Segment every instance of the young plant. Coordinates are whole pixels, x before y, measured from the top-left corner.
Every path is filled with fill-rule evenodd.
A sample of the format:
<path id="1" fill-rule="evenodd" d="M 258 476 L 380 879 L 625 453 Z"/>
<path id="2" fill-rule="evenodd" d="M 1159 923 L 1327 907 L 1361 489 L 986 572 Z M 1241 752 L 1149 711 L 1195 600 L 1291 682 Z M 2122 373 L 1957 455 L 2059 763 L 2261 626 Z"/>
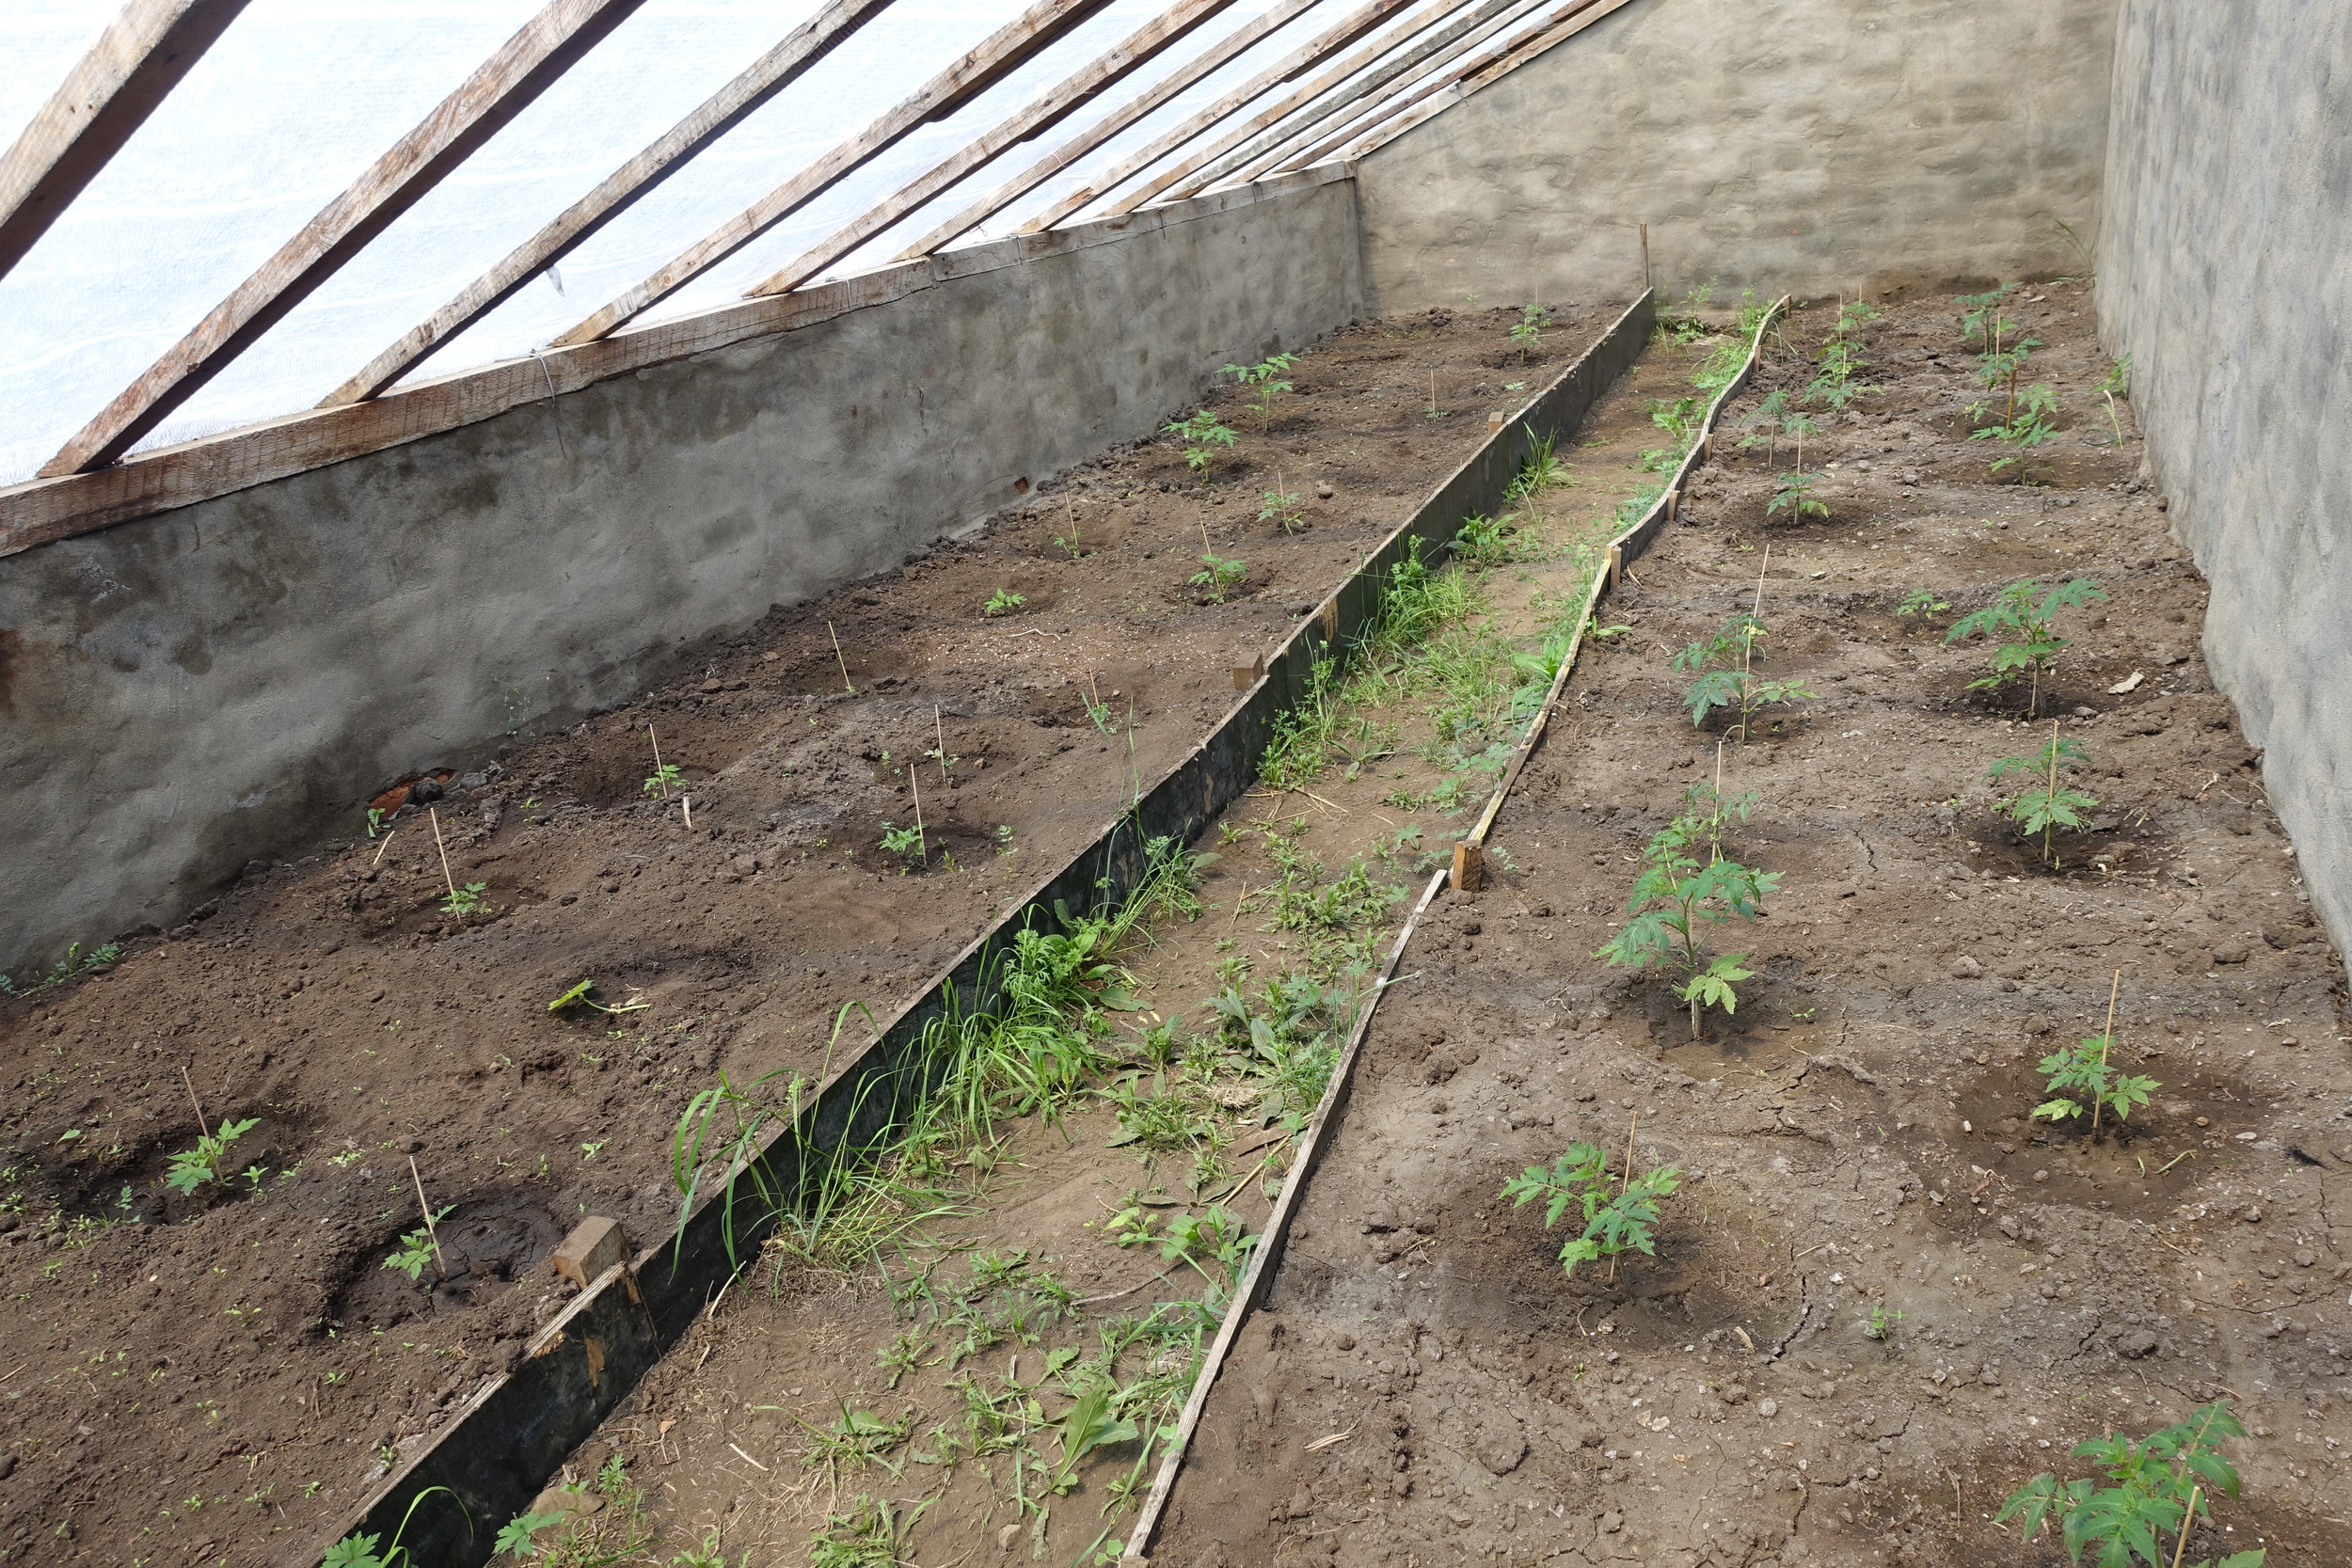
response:
<path id="1" fill-rule="evenodd" d="M 1768 465 L 1776 459 L 1778 442 L 1786 432 L 1787 421 L 1789 416 L 1788 394 L 1786 389 L 1774 389 L 1764 397 L 1756 408 L 1740 420 L 1740 428 L 1752 433 L 1741 436 L 1737 446 L 1742 450 L 1751 450 L 1758 446 L 1766 447 Z"/>
<path id="2" fill-rule="evenodd" d="M 847 1513 L 828 1514 L 823 1524 L 812 1532 L 807 1560 L 810 1568 L 894 1568 L 905 1561 L 914 1525 L 937 1498 L 929 1498 L 912 1507 L 897 1507 L 861 1493 L 851 1502 Z"/>
<path id="3" fill-rule="evenodd" d="M 259 1123 L 256 1117 L 238 1121 L 223 1121 L 214 1132 L 201 1132 L 196 1148 L 176 1152 L 170 1156 L 165 1180 L 166 1185 L 184 1195 L 192 1195 L 203 1183 L 225 1181 L 227 1170 L 223 1161 L 230 1147 Z"/>
<path id="4" fill-rule="evenodd" d="M 682 772 L 676 765 L 664 763 L 657 766 L 655 771 L 644 780 L 642 786 L 644 794 L 667 799 L 672 791 L 682 784 Z"/>
<path id="5" fill-rule="evenodd" d="M 1275 396 L 1293 391 L 1293 383 L 1281 378 L 1299 358 L 1294 354 L 1276 354 L 1254 365 L 1243 366 L 1230 363 L 1222 367 L 1222 372 L 1234 375 L 1240 384 L 1250 390 L 1250 405 L 1261 414 L 1262 434 L 1270 428 L 1271 411 Z"/>
<path id="6" fill-rule="evenodd" d="M 1635 1179 L 1629 1168 L 1622 1188 L 1608 1171 L 1608 1155 L 1597 1146 L 1581 1141 L 1570 1146 L 1550 1167 L 1532 1166 L 1504 1184 L 1501 1194 L 1518 1207 L 1540 1197 L 1547 1200 L 1545 1227 L 1549 1230 L 1573 1205 L 1581 1210 L 1584 1229 L 1565 1243 L 1558 1258 L 1570 1278 L 1579 1263 L 1613 1259 L 1632 1249 L 1654 1257 L 1653 1230 L 1658 1223 L 1657 1203 L 1677 1189 L 1680 1171 L 1672 1167 L 1654 1168 Z"/>
<path id="7" fill-rule="evenodd" d="M 1917 617 L 1923 621 L 1930 615 L 1947 611 L 1952 607 L 1933 591 L 1923 588 L 1915 588 L 1906 593 L 1897 607 L 1896 613 L 1900 618 Z"/>
<path id="8" fill-rule="evenodd" d="M 1804 401 L 1811 402 L 1818 398 L 1833 408 L 1842 409 L 1867 388 L 1853 379 L 1854 373 L 1867 365 L 1854 339 L 1861 327 L 1879 318 L 1879 314 L 1867 301 L 1855 300 L 1842 305 L 1831 334 L 1824 341 L 1817 378 L 1806 390 Z"/>
<path id="9" fill-rule="evenodd" d="M 446 1206 L 437 1212 L 430 1213 L 425 1224 L 401 1236 L 399 1245 L 383 1261 L 381 1267 L 402 1271 L 413 1282 L 419 1280 L 424 1268 L 436 1260 L 437 1247 L 433 1227 L 453 1211 L 453 1206 Z"/>
<path id="10" fill-rule="evenodd" d="M 460 920 L 467 920 L 481 912 L 487 907 L 486 883 L 477 881 L 451 888 L 441 902 L 441 907 L 445 912 Z"/>
<path id="11" fill-rule="evenodd" d="M 2086 1037 L 2074 1047 L 2063 1048 L 2044 1057 L 2038 1068 L 2047 1080 L 2044 1091 L 2053 1097 L 2036 1107 L 2030 1116 L 2059 1122 L 2088 1114 L 2093 1117 L 2093 1126 L 2103 1114 L 2120 1122 L 2126 1121 L 2131 1111 L 2146 1103 L 2161 1084 L 2153 1077 L 2114 1073 L 2108 1060 L 2112 1034 Z"/>
<path id="12" fill-rule="evenodd" d="M 1237 442 L 1237 433 L 1221 422 L 1212 411 L 1204 407 L 1183 420 L 1172 421 L 1164 427 L 1164 432 L 1177 436 L 1183 445 L 1187 465 L 1195 472 L 1205 470 L 1217 449 L 1230 449 Z"/>
<path id="13" fill-rule="evenodd" d="M 1768 517 L 1788 510 L 1794 519 L 1801 523 L 1808 518 L 1826 519 L 1829 514 L 1826 504 L 1812 495 L 1818 476 L 1797 470 L 1777 475 L 1773 495 L 1767 507 Z"/>
<path id="14" fill-rule="evenodd" d="M 2058 407 L 2056 395 L 2046 384 L 2038 383 L 2027 388 L 2021 404 L 2013 405 L 2008 421 L 1971 433 L 1969 440 L 1994 439 L 2010 449 L 1992 465 L 1992 472 L 1997 476 L 2012 467 L 2020 467 L 2020 479 L 2030 479 L 2029 463 L 2035 451 L 2055 437 L 2058 428 L 2049 417 Z"/>
<path id="15" fill-rule="evenodd" d="M 982 610 L 984 617 L 994 618 L 1010 614 L 1025 604 L 1025 597 L 1001 587 L 984 603 Z"/>
<path id="16" fill-rule="evenodd" d="M 1693 1039 L 1700 1037 L 1701 1008 L 1714 1005 L 1736 1012 L 1738 984 L 1754 976 L 1744 966 L 1744 953 L 1707 957 L 1700 942 L 1703 927 L 1727 920 L 1754 920 L 1761 896 L 1777 889 L 1780 873 L 1758 873 L 1732 860 L 1716 859 L 1703 866 L 1687 849 L 1705 829 L 1680 819 L 1651 838 L 1628 902 L 1628 923 L 1594 955 L 1611 965 L 1641 969 L 1655 965 L 1679 970 L 1684 977 L 1676 993 L 1690 1008 Z"/>
<path id="17" fill-rule="evenodd" d="M 1719 707 L 1738 712 L 1740 736 L 1746 738 L 1751 716 L 1766 704 L 1815 700 L 1819 697 L 1799 680 L 1758 680 L 1753 669 L 1758 645 L 1769 633 L 1763 623 L 1751 611 L 1734 615 L 1715 636 L 1692 642 L 1673 659 L 1676 670 L 1696 674 L 1682 702 L 1692 712 L 1694 728 L 1703 724 L 1710 712 Z"/>
<path id="18" fill-rule="evenodd" d="M 2059 785 L 2058 768 L 2083 765 L 2088 757 L 2077 742 L 2060 736 L 2058 723 L 2054 721 L 2051 740 L 2035 753 L 2000 759 L 1986 770 L 1985 781 L 1994 784 L 2016 774 L 2035 782 L 2035 785 L 1995 801 L 1994 811 L 2011 819 L 2027 838 L 2040 834 L 2043 861 L 2055 869 L 2054 832 L 2059 827 L 2079 831 L 2086 825 L 2082 813 L 2100 804 L 2095 797 Z"/>
<path id="19" fill-rule="evenodd" d="M 2092 578 L 2077 578 L 2045 588 L 2038 579 L 2027 578 L 2005 586 L 1988 607 L 1960 618 L 1947 632 L 1946 645 L 1981 635 L 2011 637 L 1994 647 L 1988 675 L 1971 683 L 1968 689 L 1997 690 L 2024 673 L 2030 677 L 2028 718 L 2037 715 L 2040 690 L 2046 674 L 2068 643 L 2054 631 L 2055 617 L 2061 610 L 2086 607 L 2107 597 Z"/>
<path id="20" fill-rule="evenodd" d="M 2026 1541 L 2036 1539 L 2045 1522 L 2057 1521 L 2069 1560 L 2079 1564 L 2088 1550 L 2098 1568 L 2180 1568 L 2192 1523 L 2211 1517 L 2207 1499 L 2217 1492 L 2234 1497 L 2240 1490 L 2239 1475 L 2219 1451 L 2222 1439 L 2247 1435 L 2224 1400 L 2199 1408 L 2188 1419 L 2137 1439 L 2117 1433 L 2083 1441 L 2071 1451 L 2106 1473 L 2106 1485 L 2089 1476 L 2060 1484 L 2053 1473 L 2040 1474 L 2010 1497 L 1994 1518 L 2000 1524 L 2019 1515 Z M 2262 1549 L 2237 1553 L 2195 1568 L 2260 1568 L 2266 1554 Z M 2163 1537 L 2176 1538 L 2168 1557 Z"/>
<path id="21" fill-rule="evenodd" d="M 2021 286 L 2010 282 L 1982 294 L 1955 296 L 1955 301 L 1963 309 L 1962 325 L 1963 341 L 1983 342 L 1991 353 L 2000 353 L 2006 336 L 2015 326 L 2002 315 L 2001 309 L 2009 294 Z"/>
<path id="22" fill-rule="evenodd" d="M 1276 488 L 1263 492 L 1261 507 L 1256 515 L 1259 521 L 1277 521 L 1286 533 L 1294 533 L 1304 521 L 1304 514 L 1299 504 L 1300 494 L 1280 489 L 1281 476 L 1278 470 Z"/>
<path id="23" fill-rule="evenodd" d="M 1065 1496 L 1076 1483 L 1078 1464 L 1097 1447 L 1134 1440 L 1140 1434 L 1136 1421 L 1120 1415 L 1116 1404 L 1118 1390 L 1107 1376 L 1088 1384 L 1052 1431 L 1059 1449 L 1060 1458 L 1045 1486 L 1054 1496 Z"/>
<path id="24" fill-rule="evenodd" d="M 1863 1329 L 1866 1337 L 1883 1343 L 1892 1338 L 1895 1324 L 1907 1315 L 1899 1310 L 1889 1310 L 1881 1304 L 1874 1303 L 1869 1309 Z"/>
<path id="25" fill-rule="evenodd" d="M 1530 353 L 1539 345 L 1542 329 L 1549 325 L 1550 312 L 1540 305 L 1531 304 L 1524 307 L 1522 319 L 1508 329 L 1507 337 L 1519 349 L 1523 365 L 1527 363 Z"/>
<path id="26" fill-rule="evenodd" d="M 1204 550 L 1200 558 L 1205 569 L 1189 578 L 1191 585 L 1204 588 L 1213 601 L 1222 604 L 1246 578 L 1248 570 L 1247 562 L 1239 558 L 1223 558 L 1216 555 L 1204 523 L 1202 532 Z"/>
<path id="27" fill-rule="evenodd" d="M 881 848 L 886 854 L 898 856 L 906 866 L 927 862 L 928 856 L 925 833 L 919 825 L 898 829 L 884 820 Z"/>
<path id="28" fill-rule="evenodd" d="M 1695 437 L 1704 417 L 1702 400 L 1694 395 L 1671 400 L 1650 399 L 1649 411 L 1653 424 L 1672 437 L 1669 447 L 1644 451 L 1640 465 L 1645 472 L 1666 472 L 1678 466 Z"/>

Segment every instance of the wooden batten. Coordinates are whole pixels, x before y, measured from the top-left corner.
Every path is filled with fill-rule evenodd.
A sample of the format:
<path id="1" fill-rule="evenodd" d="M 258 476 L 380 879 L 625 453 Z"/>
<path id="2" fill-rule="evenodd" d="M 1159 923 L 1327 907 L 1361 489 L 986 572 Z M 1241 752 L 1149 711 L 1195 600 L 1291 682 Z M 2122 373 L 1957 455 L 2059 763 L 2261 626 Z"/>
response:
<path id="1" fill-rule="evenodd" d="M 443 343 L 468 328 L 628 209 L 699 153 L 790 85 L 885 8 L 892 0 L 833 0 L 670 130 L 476 280 L 425 322 L 413 328 L 321 402 L 320 407 L 338 406 L 379 395 Z"/>
<path id="2" fill-rule="evenodd" d="M 0 277 L 11 270 L 241 13 L 248 0 L 131 0 L 0 159 Z"/>
<path id="3" fill-rule="evenodd" d="M 641 6 L 644 0 L 552 0 L 475 72 L 78 434 L 40 471 L 44 477 L 85 471 L 112 464 L 431 190 Z"/>
<path id="4" fill-rule="evenodd" d="M 1111 0 L 1040 0 L 852 137 L 686 249 L 645 279 L 554 341 L 554 347 L 575 347 L 601 340 L 752 242 L 928 122 L 949 116 L 993 84 L 1106 7 Z"/>

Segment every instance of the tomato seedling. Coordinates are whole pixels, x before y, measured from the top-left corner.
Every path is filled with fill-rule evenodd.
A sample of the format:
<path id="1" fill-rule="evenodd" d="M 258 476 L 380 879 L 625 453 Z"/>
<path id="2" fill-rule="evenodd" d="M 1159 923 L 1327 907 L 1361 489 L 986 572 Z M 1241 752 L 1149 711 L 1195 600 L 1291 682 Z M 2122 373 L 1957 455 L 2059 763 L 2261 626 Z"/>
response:
<path id="1" fill-rule="evenodd" d="M 1164 427 L 1164 432 L 1177 436 L 1183 444 L 1187 466 L 1197 472 L 1206 469 L 1217 448 L 1231 449 L 1237 441 L 1237 433 L 1222 423 L 1211 410 L 1203 408 L 1182 420 L 1172 421 Z"/>
<path id="2" fill-rule="evenodd" d="M 2099 804 L 2097 798 L 2059 784 L 2058 768 L 2084 764 L 2088 757 L 2077 742 L 2060 736 L 2054 721 L 2051 740 L 2034 753 L 1999 759 L 1984 774 L 1987 783 L 1997 783 L 2014 773 L 2035 780 L 2036 785 L 1994 802 L 1995 812 L 2010 818 L 2028 838 L 2041 834 L 2042 860 L 2054 868 L 2058 864 L 2054 848 L 2054 832 L 2060 827 L 2078 831 L 2087 825 L 2081 813 Z"/>
<path id="3" fill-rule="evenodd" d="M 1008 589 L 999 588 L 983 605 L 982 611 L 984 617 L 994 618 L 1010 614 L 1025 604 L 1025 597 Z"/>
<path id="4" fill-rule="evenodd" d="M 165 1184 L 183 1195 L 191 1195 L 206 1181 L 224 1181 L 223 1159 L 230 1146 L 259 1123 L 257 1117 L 238 1121 L 223 1121 L 214 1132 L 200 1134 L 197 1148 L 170 1155 Z"/>
<path id="5" fill-rule="evenodd" d="M 1692 711 L 1694 728 L 1703 724 L 1708 715 L 1718 707 L 1738 712 L 1740 736 L 1745 739 L 1752 714 L 1767 704 L 1818 699 L 1818 694 L 1795 680 L 1759 680 L 1753 670 L 1759 643 L 1770 635 L 1767 627 L 1753 611 L 1733 615 L 1714 636 L 1693 641 L 1674 657 L 1674 669 L 1697 675 L 1687 689 L 1682 704 Z"/>
<path id="6" fill-rule="evenodd" d="M 1251 394 L 1250 406 L 1261 413 L 1262 434 L 1270 428 L 1271 408 L 1276 395 L 1293 391 L 1293 383 L 1281 378 L 1299 358 L 1295 354 L 1276 354 L 1254 365 L 1245 366 L 1230 363 L 1222 367 L 1222 373 L 1232 374 Z"/>
<path id="7" fill-rule="evenodd" d="M 1608 1155 L 1597 1145 L 1581 1141 L 1570 1146 L 1550 1167 L 1532 1166 L 1505 1183 L 1501 1194 L 1518 1207 L 1540 1197 L 1547 1200 L 1545 1228 L 1550 1229 L 1572 1206 L 1581 1209 L 1584 1229 L 1565 1243 L 1558 1258 L 1570 1278 L 1580 1263 L 1615 1258 L 1630 1249 L 1655 1256 L 1653 1231 L 1658 1223 L 1657 1202 L 1677 1190 L 1680 1171 L 1673 1167 L 1657 1167 L 1635 1178 L 1629 1169 L 1621 1190 L 1608 1171 Z"/>
<path id="8" fill-rule="evenodd" d="M 2030 678 L 2028 718 L 2037 715 L 2040 689 L 2068 641 L 2055 633 L 2055 617 L 2062 610 L 2086 607 L 2108 597 L 2093 578 L 2080 578 L 2046 587 L 2036 578 L 2022 579 L 2003 587 L 1990 605 L 1959 618 L 1946 633 L 1946 645 L 1979 636 L 2006 637 L 2012 640 L 1997 643 L 1989 661 L 1989 674 L 1969 684 L 1968 690 L 1996 690 L 2025 674 Z"/>
<path id="9" fill-rule="evenodd" d="M 1754 920 L 1761 896 L 1777 889 L 1780 873 L 1758 873 L 1732 860 L 1717 859 L 1703 866 L 1685 848 L 1708 831 L 1703 823 L 1680 818 L 1650 839 L 1628 903 L 1629 921 L 1610 941 L 1593 954 L 1613 967 L 1671 966 L 1684 974 L 1676 994 L 1690 1007 L 1693 1040 L 1699 1038 L 1701 1008 L 1717 1005 L 1728 1013 L 1737 1011 L 1737 984 L 1753 977 L 1740 953 L 1706 958 L 1699 940 L 1703 926 L 1733 919 Z"/>
<path id="10" fill-rule="evenodd" d="M 2100 1568 L 2129 1568 L 2136 1561 L 2156 1568 L 2177 1568 L 2185 1551 L 2185 1535 L 2193 1520 L 2211 1518 L 2206 1501 L 2216 1491 L 2235 1497 L 2241 1488 L 2237 1473 L 2220 1451 L 2221 1439 L 2247 1435 L 2225 1401 L 2200 1407 L 2189 1419 L 2137 1439 L 2117 1434 L 2083 1441 L 2071 1451 L 2105 1471 L 2110 1485 L 2088 1477 L 2059 1484 L 2054 1473 L 2040 1474 L 2010 1497 L 1994 1518 L 1997 1524 L 2020 1515 L 2026 1541 L 2035 1539 L 2045 1522 L 2057 1521 L 2070 1561 L 2079 1562 L 2088 1549 Z M 2195 1568 L 2261 1568 L 2265 1553 L 2259 1549 L 2200 1564 Z M 2165 1554 L 2163 1536 L 2176 1537 L 2173 1552 Z"/>

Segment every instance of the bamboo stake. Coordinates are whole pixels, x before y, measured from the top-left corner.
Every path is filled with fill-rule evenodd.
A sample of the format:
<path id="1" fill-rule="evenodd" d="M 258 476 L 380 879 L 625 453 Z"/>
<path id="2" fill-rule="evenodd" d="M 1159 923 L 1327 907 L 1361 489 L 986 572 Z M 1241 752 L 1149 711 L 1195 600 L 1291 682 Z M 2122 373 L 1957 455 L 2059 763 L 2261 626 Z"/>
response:
<path id="1" fill-rule="evenodd" d="M 181 1066 L 180 1071 L 193 1108 L 199 1121 L 200 1134 L 209 1138 L 209 1130 L 187 1071 L 184 1066 Z"/>
<path id="2" fill-rule="evenodd" d="M 830 620 L 826 622 L 845 685 L 845 689 L 851 694 L 855 694 L 855 689 L 850 678 L 841 646 L 833 624 Z"/>
<path id="3" fill-rule="evenodd" d="M 945 783 L 952 786 L 952 777 L 949 771 L 944 738 L 944 723 L 942 720 L 940 705 L 934 704 L 935 735 L 938 748 L 937 753 Z"/>
<path id="4" fill-rule="evenodd" d="M 2100 1063 L 2102 1069 L 2106 1068 L 2111 1044 L 2117 1001 L 2120 990 L 2121 966 L 2115 972 L 2111 984 L 2110 1001 L 2106 1026 L 2103 1032 Z M 2095 1139 L 2105 1097 L 2104 1083 L 2095 1090 L 2091 1132 Z"/>
<path id="5" fill-rule="evenodd" d="M 691 831 L 691 796 L 680 796 L 683 813 L 684 825 L 687 830 Z"/>
<path id="6" fill-rule="evenodd" d="M 438 829 L 437 809 L 428 804 L 428 813 L 439 858 L 444 870 L 445 881 L 449 895 L 453 900 L 456 896 L 456 891 L 440 832 Z"/>
<path id="7" fill-rule="evenodd" d="M 2180 1568 L 2185 1556 L 2188 1537 L 2196 1518 L 2196 1513 L 2201 1486 L 2201 1482 L 2193 1483 L 2181 1527 L 2179 1538 L 2171 1568 Z"/>
<path id="8" fill-rule="evenodd" d="M 2047 784 L 2048 797 L 2047 805 L 2055 807 L 2056 783 L 2059 762 L 2058 742 L 2060 721 L 2054 719 L 2050 766 Z M 2044 843 L 2045 863 L 2054 863 L 2052 845 L 2055 824 L 2054 819 L 2045 819 Z"/>
<path id="9" fill-rule="evenodd" d="M 918 833 L 918 847 L 923 863 L 928 866 L 928 847 L 920 804 L 919 779 L 916 768 L 909 767 L 908 776 L 913 793 L 914 805 Z"/>
<path id="10" fill-rule="evenodd" d="M 658 738 L 652 725 L 648 724 L 647 729 L 656 766 L 655 780 L 661 799 L 666 801 L 668 798 L 666 776 L 663 771 L 661 757 L 659 749 Z"/>
<path id="11" fill-rule="evenodd" d="M 425 1226 L 435 1252 L 437 1269 L 443 1281 L 448 1277 L 445 1258 L 438 1243 L 436 1224 L 422 1187 L 421 1176 L 414 1156 L 408 1158 Z"/>
<path id="12" fill-rule="evenodd" d="M 1627 1151 L 1620 1189 L 1620 1197 L 1629 1189 L 1635 1157 L 1634 1152 L 1635 1137 L 1640 1113 L 1637 1109 L 1633 1114 L 1629 1129 Z M 1607 1282 L 1613 1285 L 1617 1265 L 1617 1257 L 1612 1256 Z"/>

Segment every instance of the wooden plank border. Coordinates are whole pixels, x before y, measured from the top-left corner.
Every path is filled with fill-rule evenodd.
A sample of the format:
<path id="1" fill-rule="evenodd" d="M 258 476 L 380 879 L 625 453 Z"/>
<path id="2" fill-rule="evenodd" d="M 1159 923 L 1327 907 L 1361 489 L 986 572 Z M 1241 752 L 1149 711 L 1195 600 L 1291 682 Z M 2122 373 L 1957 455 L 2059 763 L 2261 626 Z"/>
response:
<path id="1" fill-rule="evenodd" d="M 98 472 L 0 486 L 0 557 L 415 441 L 645 368 L 820 323 L 968 277 L 1042 261 L 1233 211 L 1264 200 L 1289 198 L 1353 177 L 1348 166 L 1331 166 L 1124 218 L 1100 220 L 1042 235 L 1012 236 L 782 296 L 733 304 L 650 325 L 575 349 L 505 361 L 432 380 L 363 404 L 298 412 L 220 435 L 144 452 Z"/>
<path id="2" fill-rule="evenodd" d="M 1317 661 L 1339 656 L 1380 610 L 1382 584 L 1393 564 L 1452 538 L 1466 516 L 1498 507 L 1537 437 L 1571 428 L 1639 353 L 1654 324 L 1654 295 L 1645 293 L 1597 341 L 1460 467 L 1263 660 L 1263 673 L 1202 741 L 1071 862 L 1043 879 L 995 927 L 969 945 L 917 998 L 883 1023 L 874 1041 L 825 1080 L 796 1127 L 784 1129 L 694 1206 L 677 1235 L 607 1271 L 532 1339 L 513 1370 L 492 1377 L 442 1430 L 337 1528 L 335 1539 L 365 1531 L 388 1545 L 397 1531 L 417 1562 L 466 1568 L 487 1561 L 497 1528 L 515 1515 L 685 1332 L 774 1227 L 756 1194 L 795 1188 L 804 1153 L 867 1148 L 926 1087 L 918 1053 L 924 1029 L 953 1004 L 967 1013 L 993 1005 L 994 957 L 1031 923 L 1050 921 L 1057 899 L 1082 909 L 1125 895 L 1146 865 L 1145 844 L 1161 836 L 1190 842 L 1253 784 L 1277 720 L 1310 697 Z M 1216 1358 L 1269 1273 L 1255 1259 L 1217 1339 Z M 1319 1109 L 1298 1168 L 1321 1154 L 1314 1129 L 1334 1123 L 1346 1082 L 1343 1066 Z M 1195 1423 L 1208 1373 L 1185 1411 Z M 1351 1042 L 1360 1039 L 1373 1007 L 1365 1006 Z M 1306 1183 L 1295 1172 L 1285 1194 Z"/>

